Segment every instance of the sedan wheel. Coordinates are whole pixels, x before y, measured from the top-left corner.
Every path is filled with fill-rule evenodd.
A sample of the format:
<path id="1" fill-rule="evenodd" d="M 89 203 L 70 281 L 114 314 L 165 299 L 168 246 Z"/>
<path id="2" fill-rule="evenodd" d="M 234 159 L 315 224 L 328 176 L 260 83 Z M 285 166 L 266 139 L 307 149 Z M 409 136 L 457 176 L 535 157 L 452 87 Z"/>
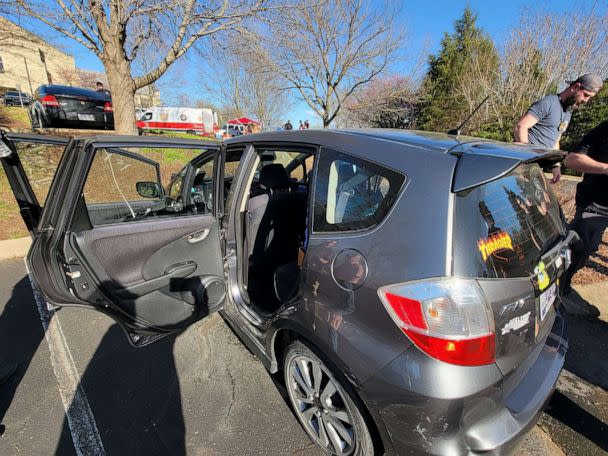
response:
<path id="1" fill-rule="evenodd" d="M 338 455 L 373 455 L 373 446 L 369 432 L 361 414 L 350 396 L 326 366 L 310 349 L 299 341 L 289 347 L 285 358 L 284 371 L 287 388 L 291 403 L 296 415 L 311 438 L 329 454 Z"/>

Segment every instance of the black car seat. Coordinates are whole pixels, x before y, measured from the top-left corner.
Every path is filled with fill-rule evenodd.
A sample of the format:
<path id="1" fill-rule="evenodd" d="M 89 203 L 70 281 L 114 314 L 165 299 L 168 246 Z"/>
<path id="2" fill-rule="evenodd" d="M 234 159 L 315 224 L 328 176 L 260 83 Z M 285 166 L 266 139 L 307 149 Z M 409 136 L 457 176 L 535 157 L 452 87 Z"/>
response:
<path id="1" fill-rule="evenodd" d="M 275 310 L 281 302 L 275 291 L 274 275 L 281 265 L 297 262 L 297 254 L 304 235 L 306 219 L 306 195 L 292 190 L 292 183 L 289 179 L 285 169 L 282 164 L 268 164 L 261 169 L 259 181 L 261 188 L 267 193 L 250 198 L 247 207 L 246 232 L 246 250 L 249 255 L 248 269 L 246 280 L 250 300 L 258 306 L 270 311 Z"/>

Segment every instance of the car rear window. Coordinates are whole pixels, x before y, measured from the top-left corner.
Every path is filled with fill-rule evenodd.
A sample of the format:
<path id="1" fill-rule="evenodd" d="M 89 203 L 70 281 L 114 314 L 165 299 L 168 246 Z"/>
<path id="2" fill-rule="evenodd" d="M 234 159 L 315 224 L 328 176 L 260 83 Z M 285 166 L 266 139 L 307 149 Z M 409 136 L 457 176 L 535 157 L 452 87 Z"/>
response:
<path id="1" fill-rule="evenodd" d="M 81 96 L 92 98 L 106 98 L 105 94 L 100 92 L 96 92 L 92 90 L 81 88 L 76 87 L 58 86 L 49 86 L 45 89 L 45 93 L 58 95 Z"/>
<path id="2" fill-rule="evenodd" d="M 455 218 L 453 238 L 454 252 L 454 275 L 493 278 L 510 278 L 531 276 L 542 255 L 566 233 L 562 215 L 556 196 L 538 164 L 523 164 L 502 178 L 455 195 Z"/>

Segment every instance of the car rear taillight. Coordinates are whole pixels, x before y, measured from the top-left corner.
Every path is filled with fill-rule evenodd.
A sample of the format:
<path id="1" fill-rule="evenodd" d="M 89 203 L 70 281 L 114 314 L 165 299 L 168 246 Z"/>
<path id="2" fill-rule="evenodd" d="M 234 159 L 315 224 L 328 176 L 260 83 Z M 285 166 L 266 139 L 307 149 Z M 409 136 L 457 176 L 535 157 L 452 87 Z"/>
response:
<path id="1" fill-rule="evenodd" d="M 51 95 L 46 95 L 42 97 L 40 101 L 44 106 L 48 106 L 59 107 L 59 103 L 55 96 Z"/>
<path id="2" fill-rule="evenodd" d="M 495 339 L 493 318 L 482 291 L 476 281 L 456 278 L 441 278 L 428 281 L 413 282 L 382 287 L 378 291 L 380 298 L 393 320 L 418 348 L 431 357 L 448 363 L 466 366 L 472 366 L 490 364 L 495 361 Z"/>
<path id="3" fill-rule="evenodd" d="M 111 102 L 107 101 L 106 101 L 104 105 L 104 112 L 113 112 L 113 107 Z"/>

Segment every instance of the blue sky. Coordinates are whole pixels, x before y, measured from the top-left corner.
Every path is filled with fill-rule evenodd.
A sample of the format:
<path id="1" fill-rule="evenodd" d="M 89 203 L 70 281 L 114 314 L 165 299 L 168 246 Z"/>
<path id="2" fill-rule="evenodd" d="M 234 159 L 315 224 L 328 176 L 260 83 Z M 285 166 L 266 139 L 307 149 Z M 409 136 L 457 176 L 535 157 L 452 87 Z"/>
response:
<path id="1" fill-rule="evenodd" d="M 437 52 L 444 31 L 452 32 L 454 21 L 461 16 L 464 8 L 468 5 L 478 14 L 478 24 L 494 38 L 495 42 L 500 43 L 516 23 L 524 10 L 532 6 L 536 9 L 554 12 L 576 11 L 581 8 L 588 9 L 596 2 L 605 13 L 608 4 L 603 0 L 557 0 L 534 2 L 533 6 L 529 0 L 472 0 L 468 1 L 446 0 L 432 0 L 420 1 L 396 0 L 401 7 L 397 20 L 405 25 L 407 36 L 407 59 L 395 68 L 396 72 L 409 70 L 413 59 L 418 55 L 426 42 L 430 47 L 430 52 Z M 96 56 L 74 41 L 60 36 L 45 26 L 38 26 L 35 32 L 50 39 L 75 57 L 77 66 L 88 70 L 103 71 L 103 66 Z M 162 95 L 165 103 L 175 102 L 180 93 L 188 93 L 192 99 L 205 98 L 205 94 L 200 92 L 199 85 L 194 81 L 189 81 L 188 74 L 196 74 L 196 59 L 192 56 L 175 65 L 174 74 L 179 74 L 179 89 L 165 89 Z M 299 120 L 309 119 L 313 126 L 318 125 L 318 121 L 311 109 L 303 103 L 296 103 L 288 117 L 295 126 Z"/>

